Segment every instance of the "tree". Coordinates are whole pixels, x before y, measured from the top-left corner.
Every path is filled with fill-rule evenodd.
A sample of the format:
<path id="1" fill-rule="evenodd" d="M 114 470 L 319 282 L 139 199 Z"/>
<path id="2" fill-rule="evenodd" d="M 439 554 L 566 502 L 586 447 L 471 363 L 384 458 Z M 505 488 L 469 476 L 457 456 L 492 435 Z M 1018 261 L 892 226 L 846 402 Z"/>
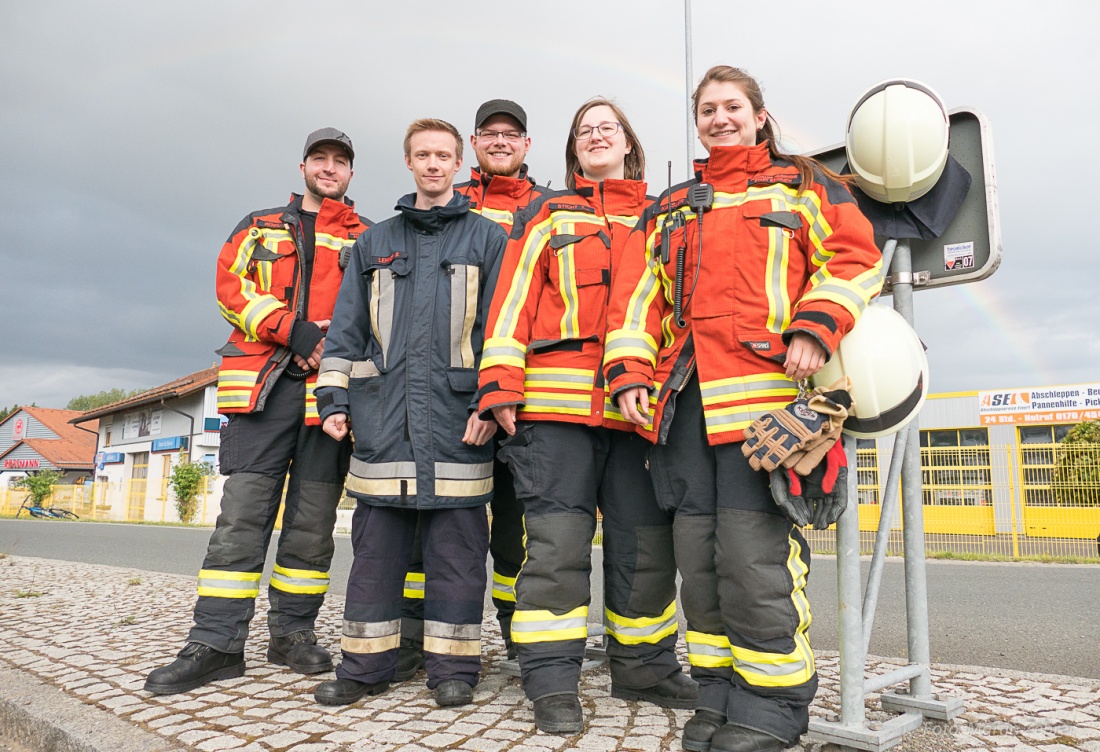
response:
<path id="1" fill-rule="evenodd" d="M 43 470 L 18 480 L 15 484 L 19 487 L 26 488 L 29 492 L 35 506 L 43 507 L 52 495 L 52 486 L 56 484 L 63 478 L 63 474 L 54 470 Z"/>
<path id="2" fill-rule="evenodd" d="M 65 408 L 70 410 L 89 411 L 142 393 L 149 390 L 143 389 L 136 389 L 128 391 L 117 388 L 105 390 L 92 395 L 80 395 L 71 399 Z"/>
<path id="3" fill-rule="evenodd" d="M 175 506 L 180 520 L 186 524 L 191 522 L 197 510 L 197 497 L 204 484 L 206 478 L 214 474 L 213 466 L 206 462 L 192 462 L 185 453 L 181 451 L 178 464 L 173 468 L 170 478 L 170 484 L 175 500 Z"/>
<path id="4" fill-rule="evenodd" d="M 1074 426 L 1057 446 L 1055 456 L 1055 466 L 1051 485 L 1059 504 L 1065 506 L 1100 506 L 1100 421 L 1089 421 Z"/>

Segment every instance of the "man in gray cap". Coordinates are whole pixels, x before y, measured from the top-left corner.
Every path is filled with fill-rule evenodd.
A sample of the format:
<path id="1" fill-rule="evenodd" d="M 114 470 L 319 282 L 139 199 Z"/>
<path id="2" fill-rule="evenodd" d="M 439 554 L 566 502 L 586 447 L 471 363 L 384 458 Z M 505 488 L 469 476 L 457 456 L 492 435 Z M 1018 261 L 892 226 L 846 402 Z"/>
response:
<path id="1" fill-rule="evenodd" d="M 471 180 L 454 184 L 454 190 L 470 199 L 470 210 L 494 221 L 511 234 L 514 216 L 548 190 L 529 177 L 524 160 L 532 143 L 527 131 L 527 114 L 518 103 L 505 99 L 494 99 L 485 102 L 478 108 L 470 141 L 478 163 L 471 171 Z M 493 563 L 492 596 L 509 660 L 517 656 L 510 632 L 512 616 L 515 610 L 515 581 L 524 559 L 522 506 L 516 498 L 511 472 L 503 462 L 494 460 L 494 493 L 490 506 L 492 516 L 490 546 Z M 424 574 L 418 545 L 405 585 L 406 603 L 402 623 L 402 637 L 396 678 L 399 682 L 413 677 L 423 665 L 423 608 Z"/>
<path id="2" fill-rule="evenodd" d="M 172 664 L 151 671 L 143 689 L 160 695 L 185 692 L 214 680 L 240 677 L 245 669 L 243 653 L 271 535 L 286 487 L 281 535 L 269 587 L 269 661 L 308 674 L 332 670 L 331 656 L 317 642 L 312 628 L 327 591 L 336 512 L 349 466 L 350 441 L 333 439 L 321 429 L 314 393 L 325 338 L 352 244 L 370 225 L 344 196 L 351 179 L 354 150 L 349 136 L 334 128 L 322 128 L 307 136 L 300 168 L 306 188 L 303 194 L 293 194 L 288 205 L 252 212 L 240 222 L 218 255 L 216 285 L 220 311 L 232 327 L 228 343 L 217 351 L 222 356 L 217 393 L 218 412 L 229 416 L 221 431 L 220 472 L 226 476 L 220 512 L 198 579 L 198 596 L 187 644 Z"/>

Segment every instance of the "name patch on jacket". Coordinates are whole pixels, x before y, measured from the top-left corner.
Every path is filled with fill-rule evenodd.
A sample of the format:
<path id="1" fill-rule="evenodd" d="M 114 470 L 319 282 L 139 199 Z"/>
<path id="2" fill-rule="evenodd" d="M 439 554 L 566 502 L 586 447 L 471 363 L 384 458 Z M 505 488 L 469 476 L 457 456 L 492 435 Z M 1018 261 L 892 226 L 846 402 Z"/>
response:
<path id="1" fill-rule="evenodd" d="M 800 185 L 802 181 L 800 174 L 762 174 L 748 180 L 747 185 L 749 186 L 775 184 L 782 184 L 792 186 Z"/>
<path id="2" fill-rule="evenodd" d="M 257 219 L 254 224 L 258 227 L 268 229 L 284 229 L 284 224 L 281 220 L 277 221 L 262 219 Z"/>
<path id="3" fill-rule="evenodd" d="M 585 204 L 577 204 L 552 202 L 547 205 L 550 212 L 557 211 L 578 212 L 592 214 L 596 213 L 595 209 Z"/>
<path id="4" fill-rule="evenodd" d="M 401 251 L 396 251 L 389 255 L 384 257 L 375 257 L 371 258 L 370 263 L 373 265 L 389 265 L 397 259 L 401 257 Z"/>

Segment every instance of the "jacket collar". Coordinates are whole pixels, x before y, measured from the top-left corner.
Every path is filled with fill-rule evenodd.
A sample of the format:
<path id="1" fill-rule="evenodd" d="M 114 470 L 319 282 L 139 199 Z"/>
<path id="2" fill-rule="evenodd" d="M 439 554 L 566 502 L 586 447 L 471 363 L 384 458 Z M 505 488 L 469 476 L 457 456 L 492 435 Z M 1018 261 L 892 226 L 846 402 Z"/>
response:
<path id="1" fill-rule="evenodd" d="M 768 149 L 768 142 L 764 141 L 753 146 L 735 145 L 714 147 L 709 154 L 709 158 L 695 161 L 695 169 L 697 178 L 718 188 L 744 190 L 750 176 L 770 169 L 772 164 Z"/>
<path id="2" fill-rule="evenodd" d="M 324 198 L 317 214 L 317 227 L 329 229 L 341 227 L 351 229 L 358 227 L 360 220 L 354 209 L 354 202 L 345 196 L 341 202 Z M 303 194 L 292 193 L 289 203 L 281 218 L 285 222 L 296 225 L 300 223 L 300 215 L 303 210 Z"/>
<path id="3" fill-rule="evenodd" d="M 578 173 L 574 175 L 577 194 L 582 196 L 603 215 L 639 215 L 646 202 L 646 182 L 639 180 L 615 179 L 606 179 L 602 181 L 593 181 Z"/>
<path id="4" fill-rule="evenodd" d="M 519 174 L 515 177 L 483 174 L 478 166 L 471 168 L 471 179 L 474 184 L 481 186 L 484 196 L 498 193 L 518 199 L 526 195 L 535 184 L 534 180 L 528 176 L 528 167 L 525 162 L 521 167 Z"/>
<path id="5" fill-rule="evenodd" d="M 440 231 L 447 223 L 465 215 L 469 214 L 469 201 L 466 197 L 456 190 L 448 204 L 444 206 L 436 206 L 426 210 L 415 208 L 416 193 L 407 194 L 399 199 L 395 208 L 416 230 L 426 234 L 434 234 Z"/>

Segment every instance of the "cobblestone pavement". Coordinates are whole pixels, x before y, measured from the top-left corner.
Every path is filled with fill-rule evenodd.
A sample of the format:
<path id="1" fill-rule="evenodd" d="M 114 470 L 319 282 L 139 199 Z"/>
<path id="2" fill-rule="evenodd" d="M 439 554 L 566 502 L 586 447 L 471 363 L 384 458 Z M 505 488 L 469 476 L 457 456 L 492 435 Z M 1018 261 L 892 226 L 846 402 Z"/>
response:
<path id="1" fill-rule="evenodd" d="M 586 711 L 586 732 L 572 737 L 538 733 L 518 680 L 499 673 L 504 648 L 493 619 L 485 622 L 483 678 L 472 705 L 455 709 L 438 709 L 420 676 L 377 697 L 343 708 L 322 707 L 312 700 L 313 688 L 332 674 L 305 677 L 266 663 L 265 598 L 258 600 L 255 633 L 246 650 L 247 676 L 209 685 L 179 696 L 154 696 L 141 690 L 148 671 L 171 660 L 184 641 L 194 598 L 194 578 L 26 557 L 0 557 L 0 661 L 39 679 L 87 705 L 113 715 L 184 749 L 260 751 L 331 752 L 371 750 L 536 750 L 633 751 L 680 750 L 679 733 L 691 713 L 611 699 L 607 669 L 588 670 L 582 677 L 581 695 Z M 965 699 L 965 714 L 951 723 L 927 722 L 895 750 L 997 750 L 1017 752 L 1100 752 L 1100 682 L 966 667 L 933 666 L 934 690 Z M 821 688 L 811 712 L 818 717 L 839 711 L 836 654 L 818 654 Z M 321 614 L 317 632 L 323 643 L 337 655 L 342 601 L 331 597 Z M 898 661 L 871 659 L 868 670 L 878 673 L 898 667 Z M 888 718 L 872 697 L 867 700 L 869 719 Z M 825 752 L 836 747 L 806 742 L 801 749 Z"/>

